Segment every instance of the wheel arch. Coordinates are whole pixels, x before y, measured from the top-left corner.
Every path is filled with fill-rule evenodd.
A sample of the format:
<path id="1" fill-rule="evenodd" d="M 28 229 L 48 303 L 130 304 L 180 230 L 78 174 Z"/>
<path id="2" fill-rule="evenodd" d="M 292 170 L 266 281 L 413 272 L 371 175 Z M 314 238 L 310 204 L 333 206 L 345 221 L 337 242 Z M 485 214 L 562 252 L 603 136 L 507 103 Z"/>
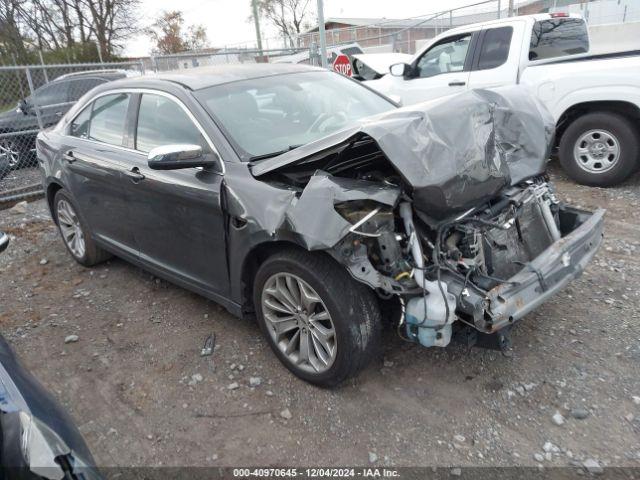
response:
<path id="1" fill-rule="evenodd" d="M 49 183 L 46 189 L 46 198 L 47 204 L 49 208 L 51 216 L 55 223 L 57 224 L 57 218 L 54 209 L 53 203 L 55 196 L 59 190 L 61 190 L 65 187 L 59 182 L 54 180 Z"/>
<path id="2" fill-rule="evenodd" d="M 241 298 L 242 314 L 245 317 L 252 317 L 255 313 L 253 302 L 253 280 L 259 268 L 269 257 L 277 253 L 287 250 L 310 251 L 291 240 L 274 240 L 259 243 L 253 246 L 244 258 L 240 271 Z M 325 256 L 327 262 L 336 262 L 328 253 L 321 251 L 313 251 L 312 253 Z"/>
<path id="3" fill-rule="evenodd" d="M 558 146 L 563 135 L 568 127 L 574 120 L 587 113 L 600 112 L 606 112 L 615 113 L 624 117 L 636 121 L 630 123 L 640 136 L 640 107 L 633 102 L 617 100 L 604 100 L 602 101 L 588 101 L 577 103 L 567 108 L 560 116 L 556 124 L 556 129 L 555 146 Z"/>

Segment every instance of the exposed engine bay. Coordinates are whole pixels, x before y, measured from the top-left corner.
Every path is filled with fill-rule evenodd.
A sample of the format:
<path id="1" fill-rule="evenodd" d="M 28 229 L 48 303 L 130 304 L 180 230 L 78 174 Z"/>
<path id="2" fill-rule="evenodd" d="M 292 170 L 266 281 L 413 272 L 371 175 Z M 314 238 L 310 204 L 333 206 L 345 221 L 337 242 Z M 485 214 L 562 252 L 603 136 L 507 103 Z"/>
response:
<path id="1" fill-rule="evenodd" d="M 490 307 L 486 302 L 487 291 L 507 282 L 553 243 L 561 238 L 559 222 L 559 204 L 550 186 L 543 178 L 539 177 L 507 189 L 500 197 L 433 225 L 418 210 L 414 213 L 410 200 L 401 201 L 395 212 L 390 208 L 377 207 L 348 209 L 344 204 L 336 207 L 353 225 L 351 233 L 342 240 L 335 250 L 334 256 L 348 266 L 352 275 L 376 289 L 383 298 L 390 295 L 401 295 L 405 304 L 406 336 L 426 346 L 445 346 L 450 342 L 453 322 L 458 319 L 484 333 L 492 332 L 493 319 Z"/>
<path id="2" fill-rule="evenodd" d="M 430 347 L 448 345 L 456 329 L 482 336 L 505 330 L 581 273 L 601 243 L 604 211 L 584 212 L 560 203 L 543 173 L 553 138 L 553 121 L 537 101 L 517 89 L 499 91 L 474 91 L 446 100 L 400 109 L 253 166 L 252 173 L 266 183 L 287 192 L 281 209 L 268 220 L 274 233 L 283 228 L 295 233 L 309 250 L 325 250 L 347 269 L 353 277 L 374 289 L 382 300 L 396 299 L 403 305 L 399 331 L 405 339 Z M 451 116 L 451 111 L 465 112 L 460 118 Z"/>

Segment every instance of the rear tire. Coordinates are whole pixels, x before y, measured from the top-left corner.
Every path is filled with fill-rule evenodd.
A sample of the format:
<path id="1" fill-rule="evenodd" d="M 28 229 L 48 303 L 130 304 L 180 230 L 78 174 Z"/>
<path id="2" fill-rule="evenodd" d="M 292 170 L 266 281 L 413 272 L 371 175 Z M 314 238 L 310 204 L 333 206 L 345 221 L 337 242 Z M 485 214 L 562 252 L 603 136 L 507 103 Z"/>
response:
<path id="1" fill-rule="evenodd" d="M 258 322 L 273 351 L 279 359 L 290 371 L 303 380 L 322 387 L 332 387 L 359 373 L 379 351 L 381 324 L 381 317 L 376 297 L 372 290 L 354 280 L 346 271 L 326 255 L 291 249 L 270 256 L 260 267 L 254 281 L 254 303 Z M 309 355 L 304 355 L 303 338 L 308 337 Z M 282 329 L 278 334 L 276 328 Z"/>
<path id="2" fill-rule="evenodd" d="M 562 166 L 569 176 L 577 182 L 584 185 L 606 187 L 621 183 L 626 179 L 637 169 L 640 149 L 640 140 L 637 132 L 631 123 L 624 117 L 618 114 L 607 112 L 593 112 L 581 116 L 572 122 L 562 136 L 559 146 L 559 158 Z"/>
<path id="3" fill-rule="evenodd" d="M 97 246 L 86 223 L 82 220 L 72 199 L 62 188 L 56 193 L 53 203 L 53 212 L 64 244 L 71 255 L 77 262 L 84 266 L 89 267 L 104 262 L 113 256 L 110 253 Z"/>

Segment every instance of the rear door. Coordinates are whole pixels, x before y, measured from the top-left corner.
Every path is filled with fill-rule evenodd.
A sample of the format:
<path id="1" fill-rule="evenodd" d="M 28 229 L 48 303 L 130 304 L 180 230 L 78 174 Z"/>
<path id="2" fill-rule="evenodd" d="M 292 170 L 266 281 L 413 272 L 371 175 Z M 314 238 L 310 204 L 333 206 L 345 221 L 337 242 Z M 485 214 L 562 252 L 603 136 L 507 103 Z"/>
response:
<path id="1" fill-rule="evenodd" d="M 514 22 L 514 25 L 492 27 L 483 29 L 479 34 L 469 78 L 469 88 L 486 88 L 516 84 L 519 70 L 520 56 L 522 49 L 525 22 Z"/>
<path id="2" fill-rule="evenodd" d="M 406 105 L 441 97 L 464 91 L 468 88 L 468 80 L 471 66 L 472 46 L 476 32 L 467 32 L 442 39 L 427 50 L 416 61 L 413 66 L 413 71 L 410 77 L 402 79 L 401 86 L 402 91 L 398 93 Z"/>
<path id="3" fill-rule="evenodd" d="M 133 224 L 133 231 L 141 260 L 161 274 L 167 274 L 202 292 L 228 296 L 228 281 L 225 240 L 225 225 L 220 202 L 223 166 L 209 169 L 191 168 L 163 171 L 153 170 L 148 167 L 147 160 L 148 152 L 157 147 L 175 144 L 196 144 L 202 147 L 206 156 L 216 150 L 198 122 L 181 101 L 169 94 L 148 92 L 136 95 L 137 117 L 130 145 L 137 153 L 129 155 L 129 179 L 125 184 L 126 195 Z"/>
<path id="4" fill-rule="evenodd" d="M 100 96 L 86 107 L 70 122 L 65 140 L 66 145 L 63 151 L 63 160 L 66 165 L 64 181 L 76 202 L 81 214 L 97 240 L 122 254 L 137 258 L 137 250 L 129 221 L 127 205 L 124 196 L 123 184 L 125 180 L 122 172 L 127 168 L 127 157 L 131 153 L 125 148 L 129 104 L 131 95 L 127 93 L 116 93 Z"/>

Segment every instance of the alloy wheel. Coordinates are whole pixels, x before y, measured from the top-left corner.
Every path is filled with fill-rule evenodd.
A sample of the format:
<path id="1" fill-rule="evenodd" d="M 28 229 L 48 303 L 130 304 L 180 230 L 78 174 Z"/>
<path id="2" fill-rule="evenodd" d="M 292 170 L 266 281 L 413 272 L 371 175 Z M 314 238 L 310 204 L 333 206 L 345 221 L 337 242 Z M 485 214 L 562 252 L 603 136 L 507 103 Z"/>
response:
<path id="1" fill-rule="evenodd" d="M 69 249 L 76 258 L 80 259 L 84 257 L 86 249 L 84 234 L 78 217 L 72 205 L 66 199 L 61 199 L 57 204 L 57 216 L 58 222 L 64 241 Z"/>
<path id="2" fill-rule="evenodd" d="M 6 140 L 0 140 L 0 159 L 6 160 L 10 169 L 15 169 L 19 164 L 20 160 L 20 156 L 19 151 L 12 141 Z"/>
<path id="3" fill-rule="evenodd" d="M 605 130 L 599 129 L 589 130 L 579 137 L 574 146 L 574 157 L 578 165 L 584 170 L 591 173 L 603 173 L 610 170 L 617 162 L 620 156 L 620 144 L 617 138 L 611 133 Z"/>
<path id="4" fill-rule="evenodd" d="M 327 371 L 334 363 L 337 352 L 336 332 L 330 315 L 324 303 L 316 291 L 306 282 L 297 276 L 289 273 L 278 273 L 271 276 L 264 285 L 261 300 L 261 307 L 267 328 L 274 342 L 287 359 L 298 368 L 313 373 L 321 373 Z"/>

